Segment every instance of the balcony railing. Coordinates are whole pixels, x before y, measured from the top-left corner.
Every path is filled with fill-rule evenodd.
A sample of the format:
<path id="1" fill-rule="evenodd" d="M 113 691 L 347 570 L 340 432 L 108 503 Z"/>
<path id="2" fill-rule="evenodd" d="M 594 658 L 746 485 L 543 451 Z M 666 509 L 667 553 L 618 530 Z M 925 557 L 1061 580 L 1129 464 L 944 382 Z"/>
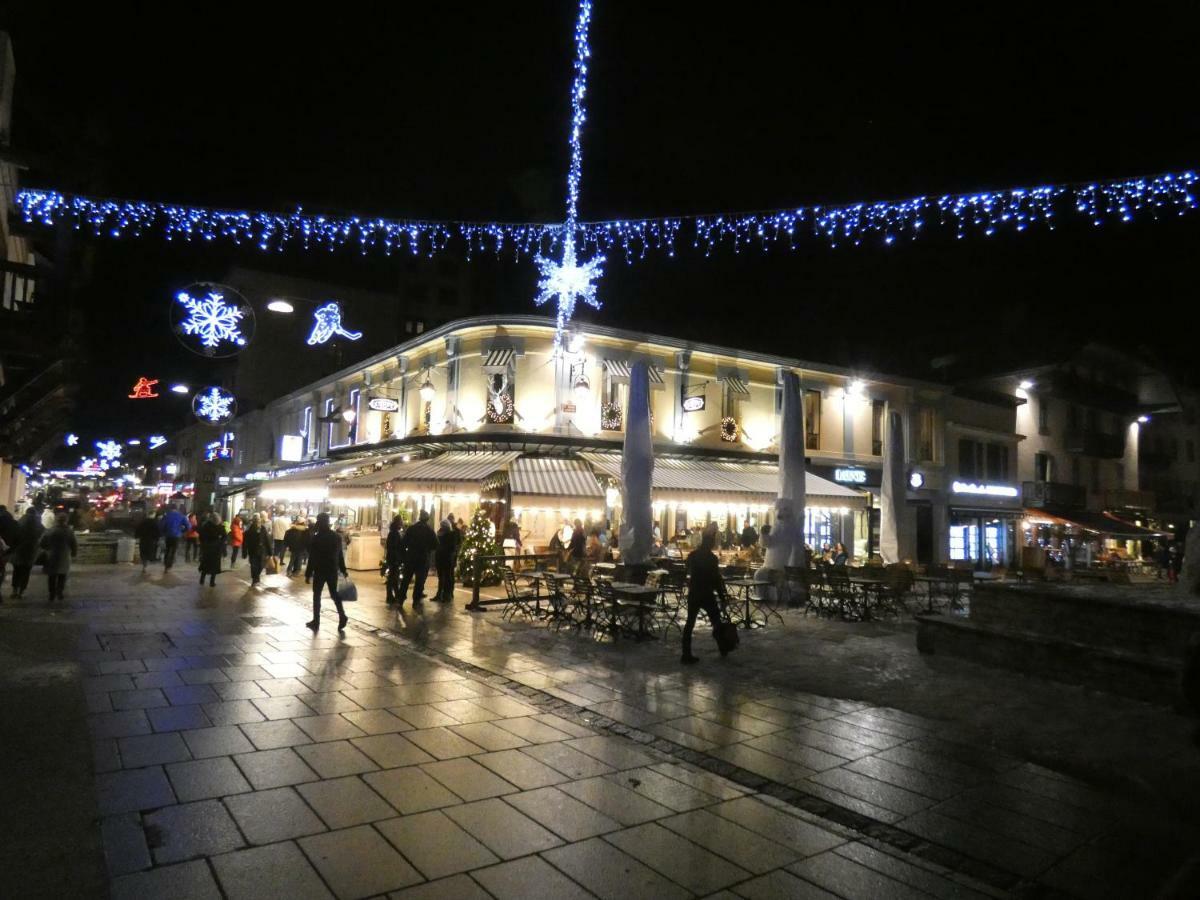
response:
<path id="1" fill-rule="evenodd" d="M 1083 487 L 1066 483 L 1039 481 L 1023 482 L 1024 505 L 1035 508 L 1060 507 L 1085 507 L 1087 500 L 1086 491 Z"/>
<path id="2" fill-rule="evenodd" d="M 1124 457 L 1125 445 L 1125 439 L 1123 435 L 1110 435 L 1098 431 L 1086 429 L 1077 429 L 1066 432 L 1064 443 L 1067 451 L 1088 456 L 1111 459 Z"/>

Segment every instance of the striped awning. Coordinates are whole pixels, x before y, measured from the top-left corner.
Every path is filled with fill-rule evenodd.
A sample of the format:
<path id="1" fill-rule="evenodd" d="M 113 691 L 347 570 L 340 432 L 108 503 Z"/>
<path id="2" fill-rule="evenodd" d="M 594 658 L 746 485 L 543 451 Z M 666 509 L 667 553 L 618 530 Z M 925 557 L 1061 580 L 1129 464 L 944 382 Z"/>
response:
<path id="1" fill-rule="evenodd" d="M 631 373 L 631 365 L 628 361 L 608 359 L 603 361 L 604 367 L 611 377 L 628 380 Z M 648 367 L 648 381 L 653 384 L 664 384 L 663 371 L 660 367 L 652 365 Z"/>
<path id="2" fill-rule="evenodd" d="M 732 461 L 655 458 L 652 489 L 654 499 L 668 501 L 705 501 L 734 504 L 770 505 L 778 494 L 779 472 L 776 465 Z M 867 506 L 867 492 L 850 489 L 809 472 L 806 476 L 806 502 L 814 507 L 858 508 Z M 619 480 L 621 476 L 621 456 L 617 454 L 581 454 L 598 471 Z"/>
<path id="3" fill-rule="evenodd" d="M 748 385 L 738 377 L 733 375 L 729 375 L 721 379 L 728 387 L 731 393 L 748 397 L 750 393 Z"/>
<path id="4" fill-rule="evenodd" d="M 370 473 L 336 482 L 330 486 L 330 500 L 372 497 L 377 491 L 386 489 L 396 493 L 461 493 L 482 490 L 490 477 L 507 467 L 519 455 L 521 451 L 491 451 L 483 452 L 449 451 L 435 457 L 394 464 Z"/>
<path id="5" fill-rule="evenodd" d="M 507 368 L 511 366 L 515 357 L 515 350 L 511 348 L 495 348 L 490 350 L 484 355 L 483 366 L 484 369 L 498 369 Z"/>
<path id="6" fill-rule="evenodd" d="M 585 462 L 578 459 L 527 456 L 515 459 L 510 470 L 510 483 L 515 503 L 518 495 L 582 498 L 604 498 L 604 493 L 591 470 Z"/>

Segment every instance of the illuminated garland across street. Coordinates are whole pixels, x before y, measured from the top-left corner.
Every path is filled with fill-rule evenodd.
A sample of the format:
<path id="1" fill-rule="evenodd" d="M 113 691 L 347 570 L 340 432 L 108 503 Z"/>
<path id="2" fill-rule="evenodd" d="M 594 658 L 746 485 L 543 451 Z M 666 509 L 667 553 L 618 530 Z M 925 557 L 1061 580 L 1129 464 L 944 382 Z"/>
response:
<path id="1" fill-rule="evenodd" d="M 1141 178 L 912 198 L 906 200 L 788 208 L 768 212 L 579 222 L 575 230 L 576 247 L 603 252 L 618 252 L 630 263 L 657 251 L 672 256 L 685 248 L 709 253 L 721 248 L 794 249 L 814 238 L 835 246 L 912 239 L 933 228 L 952 228 L 960 235 L 1023 232 L 1036 225 L 1052 229 L 1058 220 L 1071 216 L 1099 225 L 1190 213 L 1198 208 L 1193 192 L 1200 176 L 1190 171 Z M 77 229 L 112 238 L 160 235 L 171 241 L 227 242 L 277 252 L 293 247 L 329 251 L 356 245 L 362 254 L 404 252 L 429 256 L 452 247 L 468 253 L 489 252 L 521 258 L 562 252 L 563 224 L 403 221 L 361 217 L 228 211 L 150 202 L 101 200 L 25 188 L 17 193 L 16 204 L 26 222 L 50 227 L 64 222 Z"/>

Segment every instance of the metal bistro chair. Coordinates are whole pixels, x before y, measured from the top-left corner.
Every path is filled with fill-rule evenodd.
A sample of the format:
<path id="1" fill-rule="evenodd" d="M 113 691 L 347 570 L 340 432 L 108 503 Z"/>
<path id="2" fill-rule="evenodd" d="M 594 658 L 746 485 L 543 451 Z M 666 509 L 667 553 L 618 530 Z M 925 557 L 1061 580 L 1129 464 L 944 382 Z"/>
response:
<path id="1" fill-rule="evenodd" d="M 767 625 L 771 617 L 776 618 L 782 625 L 784 620 L 778 610 L 786 601 L 787 592 L 785 572 L 780 570 L 768 570 L 768 581 L 748 589 L 751 622 L 756 621 L 756 614 L 761 615 L 761 625 Z"/>
<path id="2" fill-rule="evenodd" d="M 648 639 L 654 636 L 652 628 L 658 604 L 657 597 L 650 599 L 625 598 L 614 592 L 614 617 L 619 631 L 638 640 Z"/>
<path id="3" fill-rule="evenodd" d="M 579 630 L 594 626 L 593 607 L 595 592 L 593 581 L 589 578 L 576 576 L 573 580 L 569 596 L 570 608 L 569 612 L 571 623 Z"/>
<path id="4" fill-rule="evenodd" d="M 599 580 L 594 584 L 593 601 L 593 611 L 594 631 L 606 633 L 615 640 L 618 633 L 617 600 L 610 580 Z"/>
<path id="5" fill-rule="evenodd" d="M 546 605 L 545 614 L 547 625 L 553 622 L 558 631 L 565 622 L 570 622 L 571 616 L 570 610 L 572 605 L 568 595 L 563 591 L 559 580 L 547 574 L 544 578 L 544 583 L 546 590 Z"/>
<path id="6" fill-rule="evenodd" d="M 886 584 L 879 594 L 880 608 L 896 616 L 900 616 L 908 611 L 908 601 L 915 585 L 915 577 L 911 569 L 901 564 L 895 564 L 887 567 L 885 574 Z"/>
<path id="7" fill-rule="evenodd" d="M 535 617 L 535 608 L 538 601 L 537 591 L 523 589 L 518 585 L 516 576 L 507 566 L 504 570 L 503 579 L 507 597 L 507 601 L 502 610 L 502 618 L 512 619 L 519 613 L 531 618 Z"/>
<path id="8" fill-rule="evenodd" d="M 787 566 L 784 570 L 784 579 L 787 595 L 787 606 L 807 609 L 811 602 L 812 580 L 811 574 L 813 570 L 802 566 Z"/>
<path id="9" fill-rule="evenodd" d="M 830 595 L 829 612 L 836 611 L 843 619 L 859 619 L 863 617 L 867 601 L 855 594 L 850 579 L 850 574 L 845 567 L 826 567 L 824 575 L 829 587 Z"/>
<path id="10" fill-rule="evenodd" d="M 657 608 L 657 618 L 660 629 L 664 635 L 669 628 L 673 627 L 682 632 L 682 620 L 686 618 L 686 601 L 687 581 L 686 570 L 672 570 L 660 577 L 659 586 L 662 591 Z"/>

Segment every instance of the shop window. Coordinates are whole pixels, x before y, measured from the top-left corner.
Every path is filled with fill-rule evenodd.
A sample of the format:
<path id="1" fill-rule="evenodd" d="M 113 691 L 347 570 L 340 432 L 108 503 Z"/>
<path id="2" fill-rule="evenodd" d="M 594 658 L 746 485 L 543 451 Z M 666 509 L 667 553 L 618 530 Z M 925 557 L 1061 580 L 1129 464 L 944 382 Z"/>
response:
<path id="1" fill-rule="evenodd" d="M 805 390 L 804 395 L 806 439 L 806 449 L 813 450 L 820 450 L 822 393 L 818 390 Z"/>
<path id="2" fill-rule="evenodd" d="M 1037 399 L 1038 427 L 1040 434 L 1045 435 L 1050 433 L 1050 399 L 1040 395 Z"/>
<path id="3" fill-rule="evenodd" d="M 872 400 L 872 455 L 882 456 L 886 403 L 881 400 Z"/>
<path id="4" fill-rule="evenodd" d="M 832 547 L 833 541 L 832 514 L 828 510 L 806 507 L 805 512 L 804 541 L 817 554 L 821 553 L 825 547 Z"/>
<path id="5" fill-rule="evenodd" d="M 1042 482 L 1048 482 L 1053 480 L 1053 464 L 1052 457 L 1048 454 L 1043 452 L 1039 452 L 1035 454 L 1034 464 L 1035 462 L 1035 481 Z"/>
<path id="6" fill-rule="evenodd" d="M 917 444 L 919 461 L 932 461 L 934 457 L 934 435 L 935 411 L 929 407 L 921 407 L 918 412 L 918 440 Z"/>

